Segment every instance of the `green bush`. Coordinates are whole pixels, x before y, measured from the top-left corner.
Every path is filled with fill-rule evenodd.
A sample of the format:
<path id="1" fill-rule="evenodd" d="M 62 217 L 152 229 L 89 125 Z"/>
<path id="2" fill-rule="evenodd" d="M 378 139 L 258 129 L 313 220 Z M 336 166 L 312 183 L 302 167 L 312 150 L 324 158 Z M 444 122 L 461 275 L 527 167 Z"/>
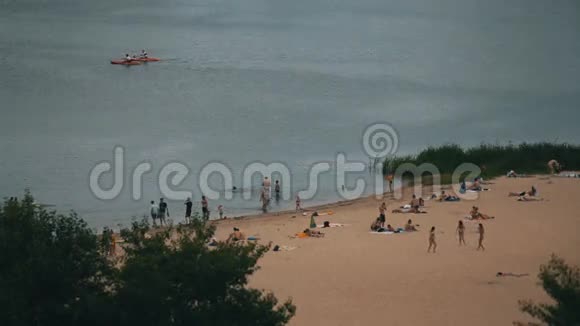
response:
<path id="1" fill-rule="evenodd" d="M 219 243 L 211 248 L 207 245 L 214 233 L 215 228 L 197 222 L 192 225 L 166 229 L 152 230 L 147 222 L 134 222 L 131 228 L 122 231 L 125 254 L 118 260 L 109 256 L 112 243 L 110 231 L 100 237 L 90 230 L 84 221 L 74 214 L 60 215 L 36 206 L 31 195 L 27 193 L 22 201 L 7 199 L 0 208 L 0 326 L 21 325 L 156 325 L 263 325 L 274 326 L 286 324 L 295 313 L 295 308 L 289 300 L 279 305 L 273 294 L 247 288 L 248 276 L 257 271 L 257 263 L 267 250 L 268 246 Z"/>
<path id="2" fill-rule="evenodd" d="M 539 320 L 545 325 L 554 326 L 576 326 L 580 325 L 580 269 L 576 266 L 570 266 L 566 264 L 564 260 L 553 255 L 547 264 L 541 266 L 539 276 L 540 284 L 546 292 L 553 300 L 554 304 L 545 304 L 547 303 L 536 304 L 529 300 L 523 300 L 519 302 L 520 308 L 522 311 Z M 516 321 L 515 325 L 526 325 L 526 324 Z M 527 325 L 537 325 L 539 324 L 529 323 Z"/>
<path id="3" fill-rule="evenodd" d="M 521 174 L 547 173 L 547 162 L 552 159 L 558 160 L 565 169 L 580 169 L 580 146 L 567 144 L 545 143 L 523 143 L 518 145 L 498 145 L 485 144 L 466 149 L 454 144 L 449 144 L 436 147 L 430 147 L 415 155 L 389 157 L 384 160 L 383 174 L 392 173 L 400 166 L 405 163 L 411 163 L 418 166 L 424 163 L 434 164 L 442 175 L 451 175 L 458 166 L 463 163 L 472 163 L 482 168 L 482 175 L 489 178 L 504 175 L 512 169 Z"/>

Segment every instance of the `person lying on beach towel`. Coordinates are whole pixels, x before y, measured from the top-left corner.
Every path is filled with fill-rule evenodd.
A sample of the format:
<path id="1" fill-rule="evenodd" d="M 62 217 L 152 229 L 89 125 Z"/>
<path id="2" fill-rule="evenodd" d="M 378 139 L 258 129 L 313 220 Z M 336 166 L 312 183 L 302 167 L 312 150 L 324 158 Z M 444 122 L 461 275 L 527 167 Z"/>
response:
<path id="1" fill-rule="evenodd" d="M 471 211 L 470 212 L 470 219 L 489 219 L 493 219 L 496 217 L 490 216 L 489 216 L 480 212 L 479 213 L 479 209 L 477 206 L 473 206 Z"/>
<path id="2" fill-rule="evenodd" d="M 539 198 L 534 196 L 524 195 L 518 197 L 517 201 L 543 201 L 543 198 Z"/>
<path id="3" fill-rule="evenodd" d="M 405 214 L 409 213 L 420 214 L 424 214 L 428 212 L 424 211 L 423 211 L 419 209 L 420 208 L 416 206 L 414 207 L 408 207 L 407 205 L 402 208 L 392 210 L 392 213 L 400 213 Z"/>
<path id="4" fill-rule="evenodd" d="M 325 234 L 319 231 L 314 231 L 309 229 L 305 229 L 303 232 L 296 234 L 296 237 L 301 238 L 306 238 L 310 237 L 319 238 L 324 237 Z"/>
<path id="5" fill-rule="evenodd" d="M 441 194 L 437 200 L 441 202 L 445 201 L 449 202 L 460 201 L 460 198 L 458 197 L 446 194 L 446 193 L 443 189 L 441 193 Z"/>
<path id="6" fill-rule="evenodd" d="M 528 273 L 518 274 L 513 273 L 509 272 L 497 272 L 496 277 L 505 277 L 509 276 L 514 277 L 521 277 L 530 275 Z"/>
<path id="7" fill-rule="evenodd" d="M 518 197 L 527 196 L 525 195 L 532 196 L 536 196 L 537 192 L 537 189 L 533 186 L 532 186 L 530 191 L 516 192 L 511 192 L 507 195 L 510 197 L 516 196 Z"/>

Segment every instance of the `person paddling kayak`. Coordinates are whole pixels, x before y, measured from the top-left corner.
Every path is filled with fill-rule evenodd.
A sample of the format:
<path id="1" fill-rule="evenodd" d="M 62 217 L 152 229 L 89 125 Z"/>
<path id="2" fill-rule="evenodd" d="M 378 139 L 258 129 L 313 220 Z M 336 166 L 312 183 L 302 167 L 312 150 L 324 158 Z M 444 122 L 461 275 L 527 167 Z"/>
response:
<path id="1" fill-rule="evenodd" d="M 143 49 L 141 52 L 140 57 L 143 58 L 148 58 L 148 56 L 147 52 Z"/>
<path id="2" fill-rule="evenodd" d="M 127 62 L 131 62 L 133 60 L 129 54 L 126 54 L 125 57 L 125 61 Z"/>

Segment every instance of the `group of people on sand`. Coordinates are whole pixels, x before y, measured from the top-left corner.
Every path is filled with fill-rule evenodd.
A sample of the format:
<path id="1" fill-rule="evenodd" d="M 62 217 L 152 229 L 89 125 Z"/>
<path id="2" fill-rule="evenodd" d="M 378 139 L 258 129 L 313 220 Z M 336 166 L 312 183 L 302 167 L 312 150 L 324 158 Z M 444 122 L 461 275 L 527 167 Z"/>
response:
<path id="1" fill-rule="evenodd" d="M 416 224 L 413 224 L 412 220 L 410 218 L 407 222 L 403 227 L 397 228 L 396 229 L 391 226 L 391 224 L 387 224 L 387 226 L 384 226 L 384 222 L 381 222 L 381 218 L 377 218 L 371 225 L 370 227 L 371 231 L 376 232 L 386 232 L 399 233 L 405 231 L 405 232 L 409 232 L 418 231 L 417 227 L 420 225 Z"/>
<path id="2" fill-rule="evenodd" d="M 463 222 L 464 221 L 459 220 L 458 223 L 456 230 L 456 234 L 458 235 L 459 245 L 459 246 L 466 245 L 465 238 L 465 226 Z M 478 227 L 478 231 L 479 237 L 477 250 L 485 250 L 485 248 L 483 245 L 484 236 L 485 230 L 482 223 L 479 223 Z"/>
<path id="3" fill-rule="evenodd" d="M 430 253 L 430 252 L 435 253 L 437 247 L 435 231 L 435 226 L 432 226 L 429 233 L 429 243 L 427 252 Z M 459 245 L 466 245 L 465 238 L 465 227 L 462 221 L 460 220 L 456 229 L 456 233 L 458 236 L 459 241 Z M 479 237 L 477 250 L 485 250 L 483 243 L 485 231 L 483 224 L 479 223 L 478 227 L 478 231 Z"/>
<path id="4" fill-rule="evenodd" d="M 125 61 L 128 62 L 137 61 L 140 59 L 144 59 L 148 58 L 148 53 L 143 49 L 139 55 L 140 56 L 135 55 L 131 56 L 127 53 L 124 58 Z"/>

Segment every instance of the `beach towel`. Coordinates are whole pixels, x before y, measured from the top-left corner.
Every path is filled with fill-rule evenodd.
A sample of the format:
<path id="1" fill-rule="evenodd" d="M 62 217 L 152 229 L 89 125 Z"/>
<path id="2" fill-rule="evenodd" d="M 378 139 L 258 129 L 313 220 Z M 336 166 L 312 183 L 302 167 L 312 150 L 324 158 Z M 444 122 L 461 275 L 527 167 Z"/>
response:
<path id="1" fill-rule="evenodd" d="M 291 251 L 297 248 L 298 247 L 293 246 L 289 246 L 285 245 L 280 246 L 276 245 L 273 249 L 273 251 Z"/>

